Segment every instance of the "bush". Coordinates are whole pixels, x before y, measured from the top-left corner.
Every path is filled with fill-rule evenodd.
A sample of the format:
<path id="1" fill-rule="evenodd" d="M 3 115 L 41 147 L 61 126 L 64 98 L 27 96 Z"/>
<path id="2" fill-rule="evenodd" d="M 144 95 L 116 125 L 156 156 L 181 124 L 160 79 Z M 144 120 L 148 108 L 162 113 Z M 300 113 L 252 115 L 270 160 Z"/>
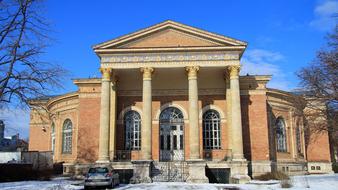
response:
<path id="1" fill-rule="evenodd" d="M 288 179 L 284 179 L 286 180 L 281 180 L 280 184 L 282 188 L 291 188 L 292 186 L 292 184 L 290 180 Z"/>
<path id="2" fill-rule="evenodd" d="M 288 175 L 282 172 L 278 171 L 274 172 L 269 172 L 256 177 L 255 178 L 255 179 L 264 181 L 271 180 L 288 180 L 290 179 Z"/>
<path id="3" fill-rule="evenodd" d="M 0 164 L 0 182 L 20 181 L 27 180 L 50 180 L 53 174 L 53 170 L 49 169 L 43 170 L 33 170 L 31 164 Z"/>
<path id="4" fill-rule="evenodd" d="M 334 162 L 333 164 L 332 162 L 332 168 L 334 172 L 334 173 L 338 173 L 338 162 Z"/>

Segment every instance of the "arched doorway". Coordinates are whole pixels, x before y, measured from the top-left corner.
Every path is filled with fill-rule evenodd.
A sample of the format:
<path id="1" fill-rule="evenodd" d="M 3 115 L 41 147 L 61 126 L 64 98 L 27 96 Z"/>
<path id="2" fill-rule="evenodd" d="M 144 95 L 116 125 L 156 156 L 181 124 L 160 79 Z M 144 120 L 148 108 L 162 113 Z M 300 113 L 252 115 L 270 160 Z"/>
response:
<path id="1" fill-rule="evenodd" d="M 160 140 L 159 138 L 160 146 L 160 161 L 177 161 L 184 160 L 184 130 L 183 123 L 184 125 L 184 120 L 182 112 L 178 109 L 174 107 L 168 107 L 161 112 L 160 117 Z"/>

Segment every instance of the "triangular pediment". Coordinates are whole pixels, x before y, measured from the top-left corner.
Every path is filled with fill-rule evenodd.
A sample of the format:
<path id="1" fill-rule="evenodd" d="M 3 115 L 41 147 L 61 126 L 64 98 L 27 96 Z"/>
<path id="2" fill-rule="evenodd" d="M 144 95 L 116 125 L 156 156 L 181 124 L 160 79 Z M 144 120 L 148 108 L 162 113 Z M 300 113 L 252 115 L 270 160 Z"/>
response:
<path id="1" fill-rule="evenodd" d="M 118 46 L 120 48 L 145 48 L 150 47 L 148 48 L 163 47 L 194 47 L 215 46 L 221 46 L 224 44 L 216 42 L 203 38 L 194 36 L 190 34 L 170 28 L 169 28 L 162 31 L 157 31 L 157 32 L 134 41 L 132 41 L 124 45 Z"/>
<path id="2" fill-rule="evenodd" d="M 171 21 L 166 21 L 161 23 L 145 29 L 120 37 L 94 46 L 94 50 L 121 49 L 128 49 L 151 48 L 166 48 L 199 47 L 227 47 L 242 46 L 246 46 L 246 43 L 235 39 L 212 33 L 192 27 L 175 22 Z"/>

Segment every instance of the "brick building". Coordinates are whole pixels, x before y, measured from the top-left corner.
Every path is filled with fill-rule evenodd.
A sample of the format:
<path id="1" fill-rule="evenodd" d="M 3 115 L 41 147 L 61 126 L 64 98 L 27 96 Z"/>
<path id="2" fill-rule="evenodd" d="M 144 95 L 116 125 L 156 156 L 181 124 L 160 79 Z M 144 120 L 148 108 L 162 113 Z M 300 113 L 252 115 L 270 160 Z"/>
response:
<path id="1" fill-rule="evenodd" d="M 32 105 L 42 104 L 48 109 L 48 115 L 45 109 L 32 109 L 31 114 L 29 150 L 52 150 L 54 154 L 54 162 L 64 162 L 64 173 L 79 173 L 92 164 L 108 164 L 119 170 L 132 170 L 134 182 L 173 181 L 208 182 L 210 174 L 224 173 L 231 182 L 239 183 L 247 181 L 250 177 L 274 170 L 281 170 L 290 174 L 317 173 L 326 173 L 331 172 L 328 134 L 317 134 L 305 139 L 301 111 L 294 104 L 294 95 L 285 91 L 265 88 L 272 76 L 264 75 L 255 75 L 239 76 L 240 60 L 247 46 L 246 42 L 219 35 L 171 21 L 166 21 L 144 29 L 97 45 L 92 48 L 100 59 L 102 78 L 75 79 L 74 84 L 78 86 L 78 91 L 59 96 L 31 101 Z"/>

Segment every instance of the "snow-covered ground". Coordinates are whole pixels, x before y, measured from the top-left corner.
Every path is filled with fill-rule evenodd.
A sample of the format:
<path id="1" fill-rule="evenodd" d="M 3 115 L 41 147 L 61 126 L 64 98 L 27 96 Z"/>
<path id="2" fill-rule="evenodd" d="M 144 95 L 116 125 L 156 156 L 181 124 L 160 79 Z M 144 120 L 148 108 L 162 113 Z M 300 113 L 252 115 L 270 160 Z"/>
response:
<path id="1" fill-rule="evenodd" d="M 121 185 L 115 189 L 128 189 L 143 190 L 147 189 L 154 190 L 178 189 L 189 190 L 212 190 L 229 189 L 252 190 L 273 190 L 282 189 L 278 181 L 270 181 L 266 182 L 258 181 L 251 181 L 250 184 L 237 185 L 235 184 L 199 184 L 177 183 L 161 183 L 139 184 Z M 46 190 L 78 190 L 83 189 L 82 181 L 76 181 L 68 180 L 65 178 L 56 178 L 50 181 L 24 181 L 20 182 L 0 183 L 0 190 L 33 190 L 37 189 Z M 338 174 L 331 174 L 329 175 L 321 175 L 299 176 L 292 177 L 291 182 L 293 186 L 290 190 L 338 190 Z"/>

